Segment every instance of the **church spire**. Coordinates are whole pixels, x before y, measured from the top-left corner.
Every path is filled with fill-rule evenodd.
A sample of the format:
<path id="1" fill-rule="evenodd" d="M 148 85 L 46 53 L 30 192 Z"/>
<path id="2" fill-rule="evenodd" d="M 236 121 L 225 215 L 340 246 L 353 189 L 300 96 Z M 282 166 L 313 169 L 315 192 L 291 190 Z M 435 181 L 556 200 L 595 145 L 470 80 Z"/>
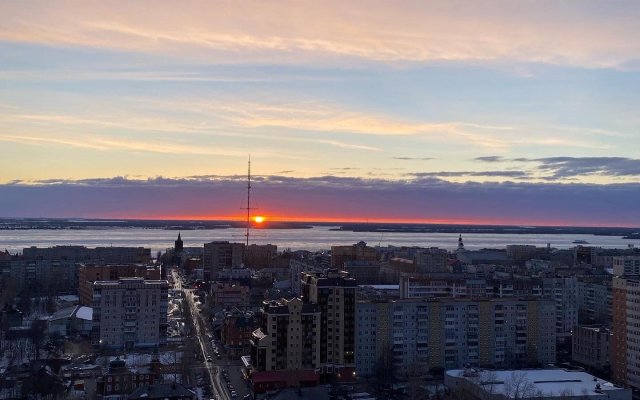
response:
<path id="1" fill-rule="evenodd" d="M 183 249 L 183 242 L 181 238 L 181 234 L 179 231 L 179 234 L 174 246 L 175 252 L 178 253 L 182 251 Z"/>

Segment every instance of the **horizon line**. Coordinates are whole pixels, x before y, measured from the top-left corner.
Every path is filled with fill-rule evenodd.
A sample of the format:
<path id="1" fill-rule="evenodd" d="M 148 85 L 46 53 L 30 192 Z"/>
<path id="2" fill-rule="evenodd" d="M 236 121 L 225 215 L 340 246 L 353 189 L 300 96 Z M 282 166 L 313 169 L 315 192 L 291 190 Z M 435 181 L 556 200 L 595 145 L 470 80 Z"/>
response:
<path id="1" fill-rule="evenodd" d="M 277 216 L 262 214 L 257 214 L 250 217 L 262 216 L 266 219 L 261 224 L 252 223 L 253 227 L 257 229 L 268 228 L 269 223 L 303 223 L 366 224 L 371 223 L 376 224 L 435 225 L 466 226 L 521 227 L 519 228 L 532 227 L 593 228 L 611 228 L 640 229 L 639 225 L 612 225 L 590 224 L 575 224 L 565 221 L 559 221 L 555 223 L 524 221 L 491 221 L 479 219 L 470 220 L 411 218 L 363 218 L 359 217 L 351 218 L 328 217 Z M 139 216 L 82 216 L 48 217 L 44 216 L 20 217 L 0 216 L 0 220 L 5 219 L 27 220 L 33 219 L 68 220 L 87 220 L 110 221 L 114 220 L 129 221 L 159 221 L 192 222 L 231 222 L 246 223 L 246 216 L 207 216 L 197 215 L 149 216 L 141 215 Z"/>

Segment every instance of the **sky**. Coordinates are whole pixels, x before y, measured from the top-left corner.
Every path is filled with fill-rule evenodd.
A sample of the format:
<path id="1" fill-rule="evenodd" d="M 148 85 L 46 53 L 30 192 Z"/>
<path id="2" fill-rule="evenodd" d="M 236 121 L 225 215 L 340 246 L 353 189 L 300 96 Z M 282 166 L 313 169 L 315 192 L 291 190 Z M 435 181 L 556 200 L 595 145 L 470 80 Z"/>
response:
<path id="1" fill-rule="evenodd" d="M 177 1 L 26 1 L 0 3 L 0 217 L 233 218 L 242 214 L 248 156 L 252 162 L 254 204 L 270 219 L 366 220 L 519 224 L 640 226 L 640 12 L 640 1 L 455 1 Z"/>

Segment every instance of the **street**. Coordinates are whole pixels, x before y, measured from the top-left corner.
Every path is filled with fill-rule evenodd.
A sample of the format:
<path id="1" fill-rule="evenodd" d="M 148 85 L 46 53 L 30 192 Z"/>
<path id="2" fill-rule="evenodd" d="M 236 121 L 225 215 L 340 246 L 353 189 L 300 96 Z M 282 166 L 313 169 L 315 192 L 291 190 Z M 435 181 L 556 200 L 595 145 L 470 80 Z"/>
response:
<path id="1" fill-rule="evenodd" d="M 174 269 L 172 271 L 174 282 L 174 288 L 183 291 L 185 295 L 186 303 L 190 311 L 201 353 L 209 378 L 209 383 L 215 399 L 230 399 L 241 398 L 250 393 L 242 377 L 241 368 L 241 361 L 237 360 L 228 360 L 224 354 L 220 351 L 221 359 L 217 359 L 214 348 L 209 338 L 212 335 L 207 331 L 206 322 L 201 316 L 200 311 L 194 300 L 194 290 L 183 288 L 181 278 Z M 229 384 L 235 392 L 235 396 L 233 396 Z"/>

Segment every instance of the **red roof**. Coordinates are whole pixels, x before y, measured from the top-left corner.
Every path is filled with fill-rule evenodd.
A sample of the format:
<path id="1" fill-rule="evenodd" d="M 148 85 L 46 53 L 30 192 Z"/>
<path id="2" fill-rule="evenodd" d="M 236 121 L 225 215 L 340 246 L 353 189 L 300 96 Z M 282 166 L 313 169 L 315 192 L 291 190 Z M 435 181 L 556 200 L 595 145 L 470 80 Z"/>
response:
<path id="1" fill-rule="evenodd" d="M 251 379 L 255 385 L 257 383 L 280 382 L 285 382 L 289 386 L 297 385 L 298 381 L 303 381 L 307 382 L 312 381 L 319 381 L 319 374 L 313 370 L 301 370 L 297 371 L 261 371 L 255 372 L 251 375 Z"/>

